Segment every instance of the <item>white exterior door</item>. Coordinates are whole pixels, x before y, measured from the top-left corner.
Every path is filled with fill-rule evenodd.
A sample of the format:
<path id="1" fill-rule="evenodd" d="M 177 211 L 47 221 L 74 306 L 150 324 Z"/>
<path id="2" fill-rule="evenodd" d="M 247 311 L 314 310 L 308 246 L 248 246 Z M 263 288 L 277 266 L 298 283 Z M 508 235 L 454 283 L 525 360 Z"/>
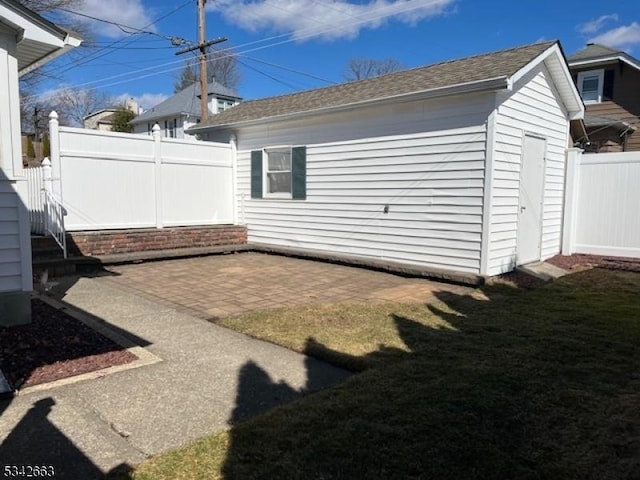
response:
<path id="1" fill-rule="evenodd" d="M 546 139 L 530 135 L 525 135 L 523 149 L 522 163 L 520 175 L 520 182 L 516 262 L 520 265 L 540 260 L 543 204 Z"/>

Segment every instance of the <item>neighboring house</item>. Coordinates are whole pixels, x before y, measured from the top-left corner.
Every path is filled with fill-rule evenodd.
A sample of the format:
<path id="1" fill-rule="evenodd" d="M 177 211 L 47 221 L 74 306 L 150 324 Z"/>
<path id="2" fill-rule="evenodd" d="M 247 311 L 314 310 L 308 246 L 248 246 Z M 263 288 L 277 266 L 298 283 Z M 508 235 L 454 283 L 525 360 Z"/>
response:
<path id="1" fill-rule="evenodd" d="M 640 151 L 640 77 L 640 61 L 624 52 L 601 45 L 591 43 L 585 48 L 567 59 L 576 84 L 586 106 L 585 123 L 590 144 L 585 147 L 587 151 L 602 152 Z"/>
<path id="2" fill-rule="evenodd" d="M 143 113 L 130 122 L 134 129 L 134 133 L 151 135 L 153 125 L 157 122 L 161 129 L 162 137 L 185 139 L 185 131 L 200 122 L 200 87 L 198 82 L 179 92 L 152 108 Z M 226 110 L 238 104 L 241 99 L 236 92 L 214 81 L 208 84 L 208 106 L 210 115 L 214 115 Z"/>
<path id="3" fill-rule="evenodd" d="M 244 102 L 191 129 L 208 140 L 236 142 L 237 183 L 235 188 L 239 218 L 248 225 L 249 241 L 279 247 L 416 265 L 426 268 L 494 275 L 512 270 L 517 265 L 546 259 L 560 252 L 566 150 L 570 143 L 569 122 L 583 118 L 584 107 L 558 42 L 546 42 L 394 73 L 383 76 L 294 94 Z"/>
<path id="4" fill-rule="evenodd" d="M 113 121 L 116 113 L 122 109 L 122 106 L 114 106 L 108 108 L 102 109 L 85 116 L 83 120 L 84 128 L 102 131 L 112 131 Z M 124 107 L 138 116 L 139 111 L 139 107 L 136 101 L 132 99 L 128 99 Z"/>
<path id="5" fill-rule="evenodd" d="M 80 45 L 81 39 L 55 25 L 13 0 L 0 0 L 0 98 L 0 194 L 0 325 L 12 325 L 30 322 L 30 293 L 32 289 L 32 273 L 29 214 L 26 207 L 27 199 L 27 184 L 22 165 L 19 83 L 19 77 L 52 60 L 68 49 Z"/>

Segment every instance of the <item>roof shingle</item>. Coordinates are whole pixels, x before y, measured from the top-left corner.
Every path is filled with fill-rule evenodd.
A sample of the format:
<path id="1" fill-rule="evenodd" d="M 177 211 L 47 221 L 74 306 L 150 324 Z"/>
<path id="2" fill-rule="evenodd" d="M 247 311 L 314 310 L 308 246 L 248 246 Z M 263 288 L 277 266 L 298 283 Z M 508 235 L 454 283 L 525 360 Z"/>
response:
<path id="1" fill-rule="evenodd" d="M 244 102 L 201 123 L 197 128 L 226 125 L 310 111 L 318 109 L 345 106 L 362 102 L 377 100 L 473 82 L 511 76 L 548 49 L 558 42 L 553 41 L 541 43 L 489 53 L 388 74 L 379 77 L 296 93 Z"/>
<path id="2" fill-rule="evenodd" d="M 198 98 L 200 94 L 200 88 L 199 83 L 195 83 L 163 101 L 154 107 L 146 111 L 139 115 L 129 123 L 136 124 L 146 122 L 165 117 L 181 115 L 182 114 L 191 115 L 196 117 L 200 117 L 200 102 Z M 208 84 L 208 93 L 235 99 L 241 99 L 236 92 L 214 81 Z"/>

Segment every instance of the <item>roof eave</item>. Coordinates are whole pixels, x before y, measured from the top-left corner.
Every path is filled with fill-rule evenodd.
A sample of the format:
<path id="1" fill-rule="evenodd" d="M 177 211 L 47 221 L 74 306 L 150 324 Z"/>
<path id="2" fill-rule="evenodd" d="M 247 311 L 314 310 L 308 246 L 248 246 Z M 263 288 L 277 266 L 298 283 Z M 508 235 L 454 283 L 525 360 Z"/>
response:
<path id="1" fill-rule="evenodd" d="M 164 113 L 154 114 L 154 115 L 147 117 L 140 118 L 140 115 L 135 118 L 128 123 L 133 124 L 131 125 L 154 121 L 167 117 L 179 117 L 200 116 L 197 114 L 181 111 L 182 112 Z M 212 112 L 209 113 L 212 114 Z"/>
<path id="2" fill-rule="evenodd" d="M 552 76 L 557 72 L 561 73 L 561 78 L 553 78 L 556 83 L 560 80 L 564 80 L 569 87 L 567 91 L 560 90 L 561 99 L 565 106 L 568 113 L 569 120 L 578 120 L 584 118 L 585 107 L 579 92 L 573 81 L 566 58 L 559 44 L 555 43 L 537 57 L 531 61 L 512 76 L 511 81 L 515 83 L 542 62 L 550 62 L 556 69 L 550 69 Z M 549 63 L 547 67 L 549 69 Z"/>
<path id="3" fill-rule="evenodd" d="M 47 54 L 41 57 L 18 71 L 19 78 L 20 77 L 35 70 L 45 64 L 52 61 L 73 48 L 75 48 L 82 43 L 82 39 L 69 35 L 64 40 L 64 45 L 61 47 L 56 47 Z"/>
<path id="4" fill-rule="evenodd" d="M 197 126 L 190 128 L 185 132 L 195 134 L 211 130 L 254 125 L 264 123 L 268 123 L 320 114 L 340 112 L 363 106 L 383 105 L 400 101 L 405 102 L 417 100 L 428 99 L 471 93 L 478 93 L 509 89 L 509 79 L 505 76 L 497 77 L 432 89 L 430 89 L 392 96 L 367 100 L 345 104 L 295 112 L 256 119 L 219 124 Z"/>
<path id="5" fill-rule="evenodd" d="M 619 54 L 617 55 L 610 55 L 599 57 L 587 59 L 570 61 L 569 64 L 570 67 L 577 67 L 593 65 L 594 66 L 607 64 L 616 62 L 621 61 L 639 70 L 640 70 L 640 62 L 636 61 L 628 56 L 624 54 Z"/>

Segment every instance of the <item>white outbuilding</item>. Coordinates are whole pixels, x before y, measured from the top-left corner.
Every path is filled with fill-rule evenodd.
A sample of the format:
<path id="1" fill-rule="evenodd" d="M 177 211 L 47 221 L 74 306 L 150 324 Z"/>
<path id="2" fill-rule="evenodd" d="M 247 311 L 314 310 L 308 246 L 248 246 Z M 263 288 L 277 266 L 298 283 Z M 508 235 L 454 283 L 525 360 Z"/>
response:
<path id="1" fill-rule="evenodd" d="M 583 118 L 584 108 L 559 42 L 546 42 L 442 63 L 320 89 L 242 103 L 191 129 L 209 140 L 232 141 L 237 155 L 236 204 L 239 219 L 248 225 L 249 242 L 297 251 L 416 266 L 427 270 L 461 272 L 479 275 L 495 275 L 512 270 L 514 266 L 544 260 L 560 252 L 561 245 L 566 149 L 571 146 L 569 122 Z"/>

